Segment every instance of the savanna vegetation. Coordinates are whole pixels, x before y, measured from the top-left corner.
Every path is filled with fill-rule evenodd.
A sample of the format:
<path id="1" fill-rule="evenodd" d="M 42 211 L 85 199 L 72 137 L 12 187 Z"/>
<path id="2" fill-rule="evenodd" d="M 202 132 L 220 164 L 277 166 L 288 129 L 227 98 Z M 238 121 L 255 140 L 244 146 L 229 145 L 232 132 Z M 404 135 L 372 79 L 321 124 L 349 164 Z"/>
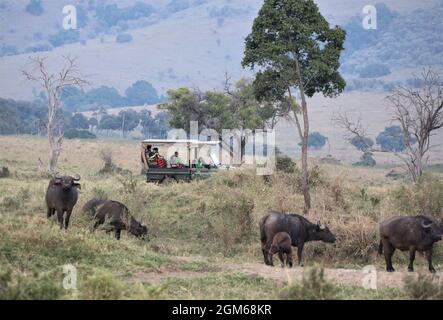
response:
<path id="1" fill-rule="evenodd" d="M 37 299 L 137 299 L 184 298 L 307 299 L 312 298 L 331 299 L 368 298 L 376 299 L 435 298 L 441 295 L 439 286 L 424 289 L 423 281 L 433 282 L 428 278 L 410 279 L 404 288 L 401 278 L 394 288 L 382 288 L 377 291 L 360 288 L 358 276 L 363 265 L 374 264 L 380 271 L 384 269 L 384 260 L 376 254 L 378 244 L 377 227 L 379 221 L 394 214 L 415 214 L 419 211 L 439 219 L 443 205 L 443 181 L 440 173 L 427 173 L 419 184 L 385 178 L 387 170 L 325 165 L 313 159 L 309 177 L 312 188 L 313 207 L 307 217 L 312 221 L 321 220 L 337 235 L 338 241 L 333 245 L 312 242 L 306 245 L 304 271 L 298 268 L 289 278 L 279 282 L 265 275 L 275 272 L 282 274 L 279 267 L 272 270 L 263 265 L 258 232 L 258 220 L 269 209 L 301 213 L 304 207 L 299 164 L 284 172 L 285 164 L 274 175 L 267 178 L 257 176 L 253 170 L 241 169 L 214 175 L 208 180 L 165 185 L 147 184 L 140 172 L 137 141 L 124 140 L 66 140 L 59 161 L 59 172 L 82 175 L 80 197 L 71 220 L 71 228 L 66 231 L 59 230 L 57 223 L 46 219 L 44 196 L 49 177 L 45 171 L 39 171 L 38 158 L 45 159 L 49 151 L 48 141 L 40 136 L 0 137 L 0 166 L 9 168 L 7 174 L 0 178 L 0 296 L 4 298 Z M 120 241 L 102 231 L 91 232 L 92 222 L 81 210 L 82 205 L 92 197 L 110 198 L 124 202 L 134 215 L 149 225 L 151 241 L 143 241 L 124 233 Z M 78 290 L 74 292 L 62 289 L 63 267 L 66 263 L 74 265 L 78 271 Z M 332 268 L 358 270 L 355 284 L 322 276 Z M 102 172 L 104 153 L 112 164 L 122 169 L 120 174 Z M 399 270 L 406 269 L 407 256 L 397 253 L 394 261 Z M 441 248 L 437 246 L 435 260 L 437 271 L 443 267 Z M 424 259 L 417 258 L 417 271 L 426 271 Z M 248 268 L 259 269 L 255 275 Z"/>

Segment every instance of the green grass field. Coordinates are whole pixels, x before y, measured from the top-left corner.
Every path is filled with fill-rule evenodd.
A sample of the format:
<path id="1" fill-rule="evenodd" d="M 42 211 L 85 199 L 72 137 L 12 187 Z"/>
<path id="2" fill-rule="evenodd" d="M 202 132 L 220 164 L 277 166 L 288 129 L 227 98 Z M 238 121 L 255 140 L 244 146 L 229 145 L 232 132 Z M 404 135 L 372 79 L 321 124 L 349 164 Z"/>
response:
<path id="1" fill-rule="evenodd" d="M 377 227 L 380 220 L 395 214 L 413 214 L 422 211 L 439 219 L 443 205 L 443 182 L 441 173 L 432 170 L 418 187 L 406 181 L 392 180 L 385 177 L 388 169 L 366 169 L 343 165 L 339 166 L 323 165 L 311 158 L 313 208 L 307 218 L 312 221 L 321 220 L 336 234 L 338 241 L 333 245 L 321 243 L 308 243 L 305 248 L 305 267 L 287 272 L 279 267 L 272 269 L 263 265 L 258 232 L 258 220 L 270 209 L 300 213 L 303 207 L 303 199 L 297 188 L 298 173 L 277 172 L 268 182 L 252 170 L 240 169 L 214 175 L 208 180 L 165 185 L 147 184 L 140 173 L 138 141 L 110 140 L 88 141 L 64 141 L 58 170 L 64 174 L 80 174 L 82 187 L 68 230 L 60 230 L 56 222 L 47 219 L 44 197 L 49 175 L 38 167 L 38 159 L 47 162 L 48 142 L 42 138 L 20 136 L 16 137 L 0 137 L 0 166 L 8 167 L 11 176 L 0 178 L 0 299 L 296 299 L 384 299 L 439 298 L 440 287 L 427 285 L 427 278 L 412 281 L 405 288 L 402 273 L 396 273 L 394 285 L 384 285 L 378 290 L 363 289 L 355 278 L 365 265 L 375 265 L 379 271 L 384 271 L 384 260 L 376 254 L 378 242 Z M 120 241 L 100 230 L 92 232 L 92 220 L 80 211 L 83 204 L 95 195 L 124 202 L 134 215 L 149 225 L 150 241 L 139 240 L 124 232 Z M 115 164 L 133 172 L 132 176 L 97 174 L 103 165 L 100 155 L 101 150 L 111 150 Z M 73 265 L 77 270 L 77 290 L 63 290 L 64 265 Z M 436 245 L 434 264 L 438 271 L 443 269 L 442 245 Z M 407 256 L 397 252 L 394 263 L 399 271 L 406 271 Z M 426 272 L 426 264 L 421 256 L 416 257 L 416 271 Z M 353 279 L 342 277 L 349 268 L 353 273 Z M 325 268 L 325 280 L 314 272 Z"/>

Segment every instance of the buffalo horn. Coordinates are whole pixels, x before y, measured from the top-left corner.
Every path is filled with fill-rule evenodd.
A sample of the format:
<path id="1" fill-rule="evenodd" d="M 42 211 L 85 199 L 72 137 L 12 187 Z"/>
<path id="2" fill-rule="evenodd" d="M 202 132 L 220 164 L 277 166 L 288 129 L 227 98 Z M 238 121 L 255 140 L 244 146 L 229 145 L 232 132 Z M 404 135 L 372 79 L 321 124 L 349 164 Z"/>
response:
<path id="1" fill-rule="evenodd" d="M 423 220 L 421 224 L 421 225 L 424 229 L 428 229 L 429 228 L 432 226 L 433 222 L 432 222 L 428 224 L 426 224 Z"/>
<path id="2" fill-rule="evenodd" d="M 74 178 L 74 181 L 79 181 L 81 178 L 81 176 L 77 174 L 76 174 Z"/>

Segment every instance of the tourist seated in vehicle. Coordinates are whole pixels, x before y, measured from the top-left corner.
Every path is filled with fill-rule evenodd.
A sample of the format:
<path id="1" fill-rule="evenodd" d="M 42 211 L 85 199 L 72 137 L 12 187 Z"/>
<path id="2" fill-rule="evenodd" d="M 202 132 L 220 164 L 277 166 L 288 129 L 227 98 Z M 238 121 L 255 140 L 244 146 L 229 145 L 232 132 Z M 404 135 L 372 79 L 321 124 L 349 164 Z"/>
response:
<path id="1" fill-rule="evenodd" d="M 207 164 L 202 157 L 198 157 L 200 158 L 194 160 L 192 166 L 197 169 L 200 169 L 205 168 L 210 169 L 210 164 Z"/>
<path id="2" fill-rule="evenodd" d="M 163 156 L 160 155 L 158 148 L 153 148 L 152 156 L 149 157 L 148 162 L 150 167 L 155 168 L 165 168 L 166 166 L 166 162 Z"/>
<path id="3" fill-rule="evenodd" d="M 171 156 L 169 161 L 171 169 L 172 168 L 184 168 L 184 163 L 183 159 L 180 158 L 179 155 L 178 151 L 175 151 L 173 156 Z"/>

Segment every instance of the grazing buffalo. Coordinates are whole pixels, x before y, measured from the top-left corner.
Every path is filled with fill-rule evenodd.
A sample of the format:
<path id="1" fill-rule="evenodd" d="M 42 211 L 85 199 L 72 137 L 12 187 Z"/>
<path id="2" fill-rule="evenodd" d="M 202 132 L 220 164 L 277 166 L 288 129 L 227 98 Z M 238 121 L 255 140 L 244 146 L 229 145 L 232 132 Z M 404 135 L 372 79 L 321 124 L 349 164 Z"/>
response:
<path id="1" fill-rule="evenodd" d="M 380 223 L 380 235 L 379 254 L 383 253 L 386 261 L 386 270 L 393 273 L 395 270 L 392 265 L 392 257 L 396 249 L 403 251 L 409 251 L 410 259 L 408 271 L 413 272 L 413 264 L 416 251 L 424 252 L 427 260 L 430 272 L 435 272 L 432 262 L 433 244 L 442 239 L 443 230 L 443 226 L 435 222 L 431 219 L 421 215 L 416 216 L 400 216 L 392 217 Z"/>
<path id="2" fill-rule="evenodd" d="M 288 214 L 271 211 L 260 220 L 260 233 L 262 246 L 262 250 L 265 264 L 270 265 L 270 262 L 268 258 L 268 253 L 275 235 L 280 232 L 286 232 L 290 235 L 292 247 L 293 246 L 297 247 L 298 264 L 301 265 L 302 259 L 303 247 L 306 242 L 320 240 L 324 242 L 332 243 L 336 241 L 336 237 L 331 232 L 328 227 L 320 223 L 314 224 L 310 222 L 305 218 L 296 214 Z"/>
<path id="3" fill-rule="evenodd" d="M 148 231 L 147 227 L 135 219 L 130 213 L 129 209 L 123 204 L 117 201 L 107 200 L 91 199 L 83 206 L 83 211 L 88 213 L 96 219 L 94 226 L 94 230 L 107 221 L 107 226 L 104 227 L 109 232 L 114 231 L 116 239 L 120 239 L 121 230 L 125 230 L 137 237 L 148 239 Z"/>
<path id="4" fill-rule="evenodd" d="M 289 234 L 285 232 L 279 232 L 274 236 L 271 247 L 269 251 L 269 256 L 268 258 L 271 266 L 273 266 L 273 255 L 277 253 L 281 262 L 281 266 L 284 267 L 285 263 L 285 254 L 286 256 L 286 265 L 292 268 L 292 248 L 291 244 L 292 242 L 291 238 Z"/>
<path id="5" fill-rule="evenodd" d="M 70 217 L 78 198 L 78 193 L 77 189 L 81 189 L 81 185 L 77 182 L 80 180 L 80 176 L 73 177 L 69 176 L 60 176 L 56 173 L 55 177 L 50 180 L 46 193 L 47 217 L 49 218 L 56 213 L 61 230 L 64 224 L 65 229 L 68 229 Z"/>

